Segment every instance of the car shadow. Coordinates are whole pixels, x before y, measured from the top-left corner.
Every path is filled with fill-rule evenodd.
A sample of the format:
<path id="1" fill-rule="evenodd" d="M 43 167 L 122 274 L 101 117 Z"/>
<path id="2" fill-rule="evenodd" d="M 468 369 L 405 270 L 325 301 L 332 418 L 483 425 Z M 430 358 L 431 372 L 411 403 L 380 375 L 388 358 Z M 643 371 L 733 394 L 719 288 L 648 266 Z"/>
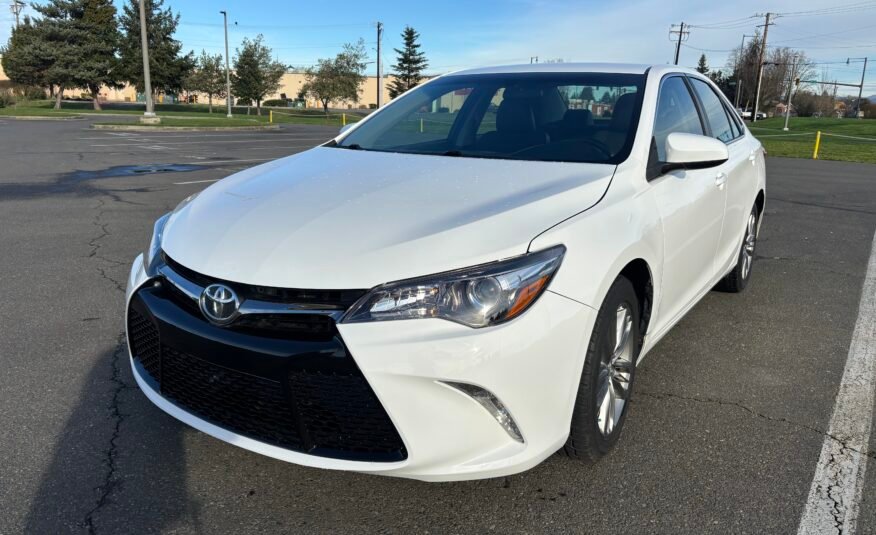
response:
<path id="1" fill-rule="evenodd" d="M 24 533 L 61 533 L 86 531 L 131 532 L 131 526 L 142 526 L 136 532 L 166 531 L 169 526 L 198 525 L 197 516 L 191 501 L 179 498 L 186 495 L 185 456 L 182 441 L 183 427 L 153 406 L 138 389 L 129 368 L 126 346 L 121 343 L 114 350 L 101 354 L 85 378 L 76 404 L 61 431 L 48 466 L 41 479 L 26 518 Z"/>

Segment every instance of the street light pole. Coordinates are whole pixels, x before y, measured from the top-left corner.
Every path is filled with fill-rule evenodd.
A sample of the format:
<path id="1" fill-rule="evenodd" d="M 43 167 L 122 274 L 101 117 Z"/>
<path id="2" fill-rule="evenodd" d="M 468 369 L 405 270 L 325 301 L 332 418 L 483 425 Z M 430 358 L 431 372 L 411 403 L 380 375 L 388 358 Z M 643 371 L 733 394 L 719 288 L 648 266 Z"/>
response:
<path id="1" fill-rule="evenodd" d="M 792 98 L 794 87 L 796 85 L 795 81 L 796 77 L 797 64 L 799 56 L 795 54 L 789 79 L 788 95 L 786 104 L 785 121 L 783 131 L 789 131 L 789 122 Z"/>
<path id="2" fill-rule="evenodd" d="M 382 60 L 381 54 L 382 52 L 382 46 L 383 22 L 377 22 L 377 105 L 378 109 L 382 107 L 383 103 L 383 83 Z"/>
<path id="3" fill-rule="evenodd" d="M 751 35 L 743 34 L 742 39 L 739 56 L 736 59 L 736 64 L 735 68 L 736 72 L 737 80 L 735 107 L 739 109 L 739 104 L 741 96 L 741 90 L 742 82 L 740 69 L 739 67 L 740 57 L 744 56 L 745 54 L 744 44 L 747 37 L 755 37 Z"/>
<path id="4" fill-rule="evenodd" d="M 149 61 L 147 31 L 146 27 L 145 0 L 139 0 L 139 11 L 142 55 L 143 61 L 144 84 L 146 103 L 146 110 L 143 117 L 151 118 L 155 117 L 152 95 Z"/>
<path id="5" fill-rule="evenodd" d="M 756 122 L 760 103 L 760 95 L 761 91 L 765 56 L 767 44 L 768 31 L 770 26 L 775 23 L 770 23 L 773 13 L 767 12 L 765 16 L 764 32 L 759 57 L 759 67 L 755 95 L 755 104 L 751 122 Z"/>
<path id="6" fill-rule="evenodd" d="M 859 118 L 858 117 L 860 113 L 860 108 L 862 97 L 862 93 L 865 80 L 865 77 L 868 59 L 867 57 L 862 58 L 848 58 L 846 63 L 849 64 L 852 59 L 863 59 L 863 67 L 862 72 L 861 83 L 859 87 L 859 93 L 856 105 L 855 118 Z"/>
<path id="7" fill-rule="evenodd" d="M 219 11 L 223 15 L 224 21 L 225 43 L 226 80 L 226 90 L 227 112 L 227 117 L 232 119 L 232 113 L 230 75 L 229 50 L 228 39 L 227 13 L 226 11 Z"/>

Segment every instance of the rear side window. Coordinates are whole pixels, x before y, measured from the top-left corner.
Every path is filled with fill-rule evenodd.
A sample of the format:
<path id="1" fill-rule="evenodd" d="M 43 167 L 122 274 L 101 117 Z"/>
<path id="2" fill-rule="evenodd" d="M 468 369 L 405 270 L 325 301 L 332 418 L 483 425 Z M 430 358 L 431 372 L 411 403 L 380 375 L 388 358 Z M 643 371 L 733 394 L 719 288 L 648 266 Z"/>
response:
<path id="1" fill-rule="evenodd" d="M 654 138 L 656 145 L 658 160 L 662 162 L 666 162 L 665 145 L 668 134 L 677 132 L 703 135 L 704 133 L 700 118 L 692 97 L 683 78 L 679 76 L 674 76 L 664 80 L 660 90 L 656 112 L 654 131 Z"/>
<path id="2" fill-rule="evenodd" d="M 689 78 L 693 87 L 703 106 L 705 115 L 711 128 L 713 137 L 726 143 L 731 141 L 737 137 L 732 127 L 724 106 L 720 99 L 706 82 L 696 78 Z"/>

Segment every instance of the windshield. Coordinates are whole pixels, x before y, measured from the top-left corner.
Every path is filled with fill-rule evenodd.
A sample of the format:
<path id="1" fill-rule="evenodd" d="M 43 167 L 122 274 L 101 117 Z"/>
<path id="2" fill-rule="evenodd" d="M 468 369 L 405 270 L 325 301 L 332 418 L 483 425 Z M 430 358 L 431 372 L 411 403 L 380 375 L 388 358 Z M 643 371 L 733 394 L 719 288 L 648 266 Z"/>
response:
<path id="1" fill-rule="evenodd" d="M 602 73 L 525 73 L 520 74 L 489 74 L 446 76 L 428 83 L 395 101 L 343 138 L 336 146 L 343 148 L 377 151 L 469 157 L 620 164 L 630 152 L 638 121 L 645 75 Z"/>

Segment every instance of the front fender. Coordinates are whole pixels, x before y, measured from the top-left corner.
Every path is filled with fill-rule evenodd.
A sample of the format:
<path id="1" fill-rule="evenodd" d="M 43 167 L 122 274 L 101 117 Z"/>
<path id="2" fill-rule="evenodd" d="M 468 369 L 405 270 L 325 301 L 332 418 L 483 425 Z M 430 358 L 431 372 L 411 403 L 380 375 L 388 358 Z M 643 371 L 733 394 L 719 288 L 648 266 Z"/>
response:
<path id="1" fill-rule="evenodd" d="M 648 187 L 638 188 L 632 187 L 634 176 L 618 171 L 602 201 L 590 209 L 562 222 L 539 235 L 530 243 L 530 250 L 539 250 L 561 243 L 568 248 L 562 265 L 551 284 L 551 290 L 596 309 L 600 307 L 611 285 L 627 264 L 636 259 L 644 259 L 651 271 L 654 290 L 652 311 L 658 310 L 662 272 L 663 244 L 662 223 Z"/>

